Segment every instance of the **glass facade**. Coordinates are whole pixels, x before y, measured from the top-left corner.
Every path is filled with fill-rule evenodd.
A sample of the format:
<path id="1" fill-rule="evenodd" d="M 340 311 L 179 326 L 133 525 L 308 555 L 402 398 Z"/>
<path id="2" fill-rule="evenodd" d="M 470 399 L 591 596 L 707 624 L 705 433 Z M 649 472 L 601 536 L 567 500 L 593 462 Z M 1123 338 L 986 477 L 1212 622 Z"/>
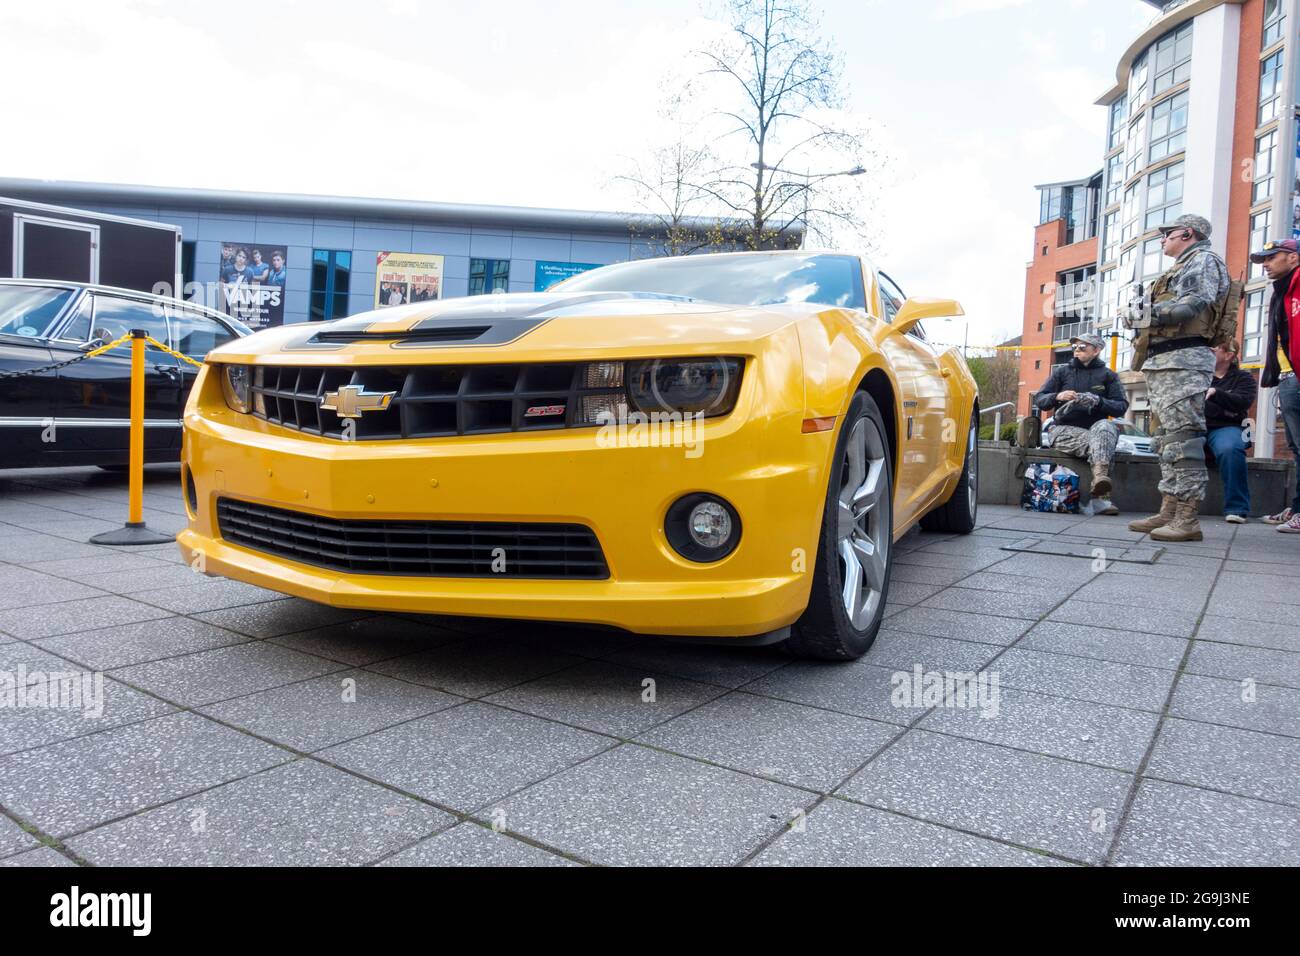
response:
<path id="1" fill-rule="evenodd" d="M 472 258 L 470 262 L 468 295 L 477 295 L 508 291 L 510 264 L 509 259 L 494 259 Z"/>

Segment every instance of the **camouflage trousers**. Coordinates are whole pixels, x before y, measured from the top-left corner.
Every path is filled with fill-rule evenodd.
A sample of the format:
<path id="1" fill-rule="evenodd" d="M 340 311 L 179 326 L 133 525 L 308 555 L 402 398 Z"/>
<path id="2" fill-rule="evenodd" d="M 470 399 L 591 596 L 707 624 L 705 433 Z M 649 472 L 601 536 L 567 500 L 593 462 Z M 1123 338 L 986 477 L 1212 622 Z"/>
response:
<path id="1" fill-rule="evenodd" d="M 1183 500 L 1205 498 L 1208 475 L 1205 458 L 1206 425 L 1205 412 L 1206 393 L 1212 381 L 1212 371 L 1187 368 L 1152 369 L 1146 366 L 1143 371 L 1147 386 L 1151 411 L 1158 423 L 1151 449 L 1160 457 L 1161 477 L 1158 487 L 1162 494 L 1169 494 Z"/>
<path id="2" fill-rule="evenodd" d="M 1113 463 L 1118 439 L 1118 430 L 1113 421 L 1102 419 L 1087 429 L 1075 426 L 1057 425 L 1052 428 L 1049 435 L 1050 447 L 1075 457 L 1084 458 L 1092 465 Z"/>

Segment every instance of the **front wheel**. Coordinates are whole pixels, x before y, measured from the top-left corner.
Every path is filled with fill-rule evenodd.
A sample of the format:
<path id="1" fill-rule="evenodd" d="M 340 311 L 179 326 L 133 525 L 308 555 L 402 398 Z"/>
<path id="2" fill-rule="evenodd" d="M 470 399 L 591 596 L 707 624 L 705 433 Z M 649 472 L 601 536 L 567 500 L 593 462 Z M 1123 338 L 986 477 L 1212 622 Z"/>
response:
<path id="1" fill-rule="evenodd" d="M 968 431 L 966 451 L 960 478 L 949 499 L 921 518 L 921 526 L 924 531 L 968 534 L 975 529 L 978 509 L 978 409 L 974 409 Z"/>
<path id="2" fill-rule="evenodd" d="M 888 592 L 892 559 L 892 466 L 883 417 L 874 400 L 865 392 L 856 393 L 841 428 L 829 477 L 826 502 L 808 607 L 794 626 L 786 647 L 797 656 L 842 661 L 860 658 L 873 644 L 881 623 Z"/>

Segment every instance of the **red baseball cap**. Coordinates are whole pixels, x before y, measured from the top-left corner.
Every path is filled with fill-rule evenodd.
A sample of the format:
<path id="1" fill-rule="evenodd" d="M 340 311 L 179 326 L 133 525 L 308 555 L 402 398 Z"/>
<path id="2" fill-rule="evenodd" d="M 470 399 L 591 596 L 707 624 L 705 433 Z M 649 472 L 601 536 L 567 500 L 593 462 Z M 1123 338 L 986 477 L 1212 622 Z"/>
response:
<path id="1" fill-rule="evenodd" d="M 1278 241 L 1269 241 L 1258 251 L 1250 254 L 1250 261 L 1257 263 L 1261 263 L 1276 254 L 1283 253 L 1295 253 L 1300 254 L 1300 247 L 1295 239 L 1287 239 Z"/>

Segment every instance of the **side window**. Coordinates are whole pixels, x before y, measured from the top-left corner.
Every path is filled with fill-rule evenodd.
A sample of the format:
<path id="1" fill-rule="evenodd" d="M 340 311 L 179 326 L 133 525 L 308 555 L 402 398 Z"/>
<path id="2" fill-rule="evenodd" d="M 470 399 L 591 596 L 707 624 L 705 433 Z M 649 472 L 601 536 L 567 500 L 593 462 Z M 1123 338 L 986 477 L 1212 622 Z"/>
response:
<path id="1" fill-rule="evenodd" d="M 889 276 L 882 272 L 879 274 L 881 297 L 887 320 L 892 324 L 906 299 L 906 295 Z M 926 337 L 923 329 L 918 322 L 909 333 L 923 341 Z"/>
<path id="2" fill-rule="evenodd" d="M 0 334 L 34 338 L 43 337 L 52 322 L 66 305 L 73 294 L 70 290 L 53 288 L 18 286 L 0 287 Z"/>
<path id="3" fill-rule="evenodd" d="M 216 320 L 197 313 L 176 309 L 172 314 L 174 334 L 174 347 L 180 352 L 197 360 L 202 360 L 208 352 L 237 337 L 235 333 Z"/>
<path id="4" fill-rule="evenodd" d="M 168 342 L 165 310 L 143 302 L 107 296 L 95 296 L 91 337 L 109 342 L 134 329 L 142 329 L 159 341 Z"/>
<path id="5" fill-rule="evenodd" d="M 85 343 L 90 337 L 92 308 L 92 297 L 88 295 L 84 297 L 76 313 L 63 330 L 58 336 L 59 340 Z"/>

